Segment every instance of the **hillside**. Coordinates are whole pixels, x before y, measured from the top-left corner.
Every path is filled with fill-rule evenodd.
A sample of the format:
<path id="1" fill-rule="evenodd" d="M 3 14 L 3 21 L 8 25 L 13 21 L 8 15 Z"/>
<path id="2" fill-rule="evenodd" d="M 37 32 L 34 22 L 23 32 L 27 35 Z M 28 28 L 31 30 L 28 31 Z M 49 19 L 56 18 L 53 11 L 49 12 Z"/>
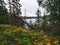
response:
<path id="1" fill-rule="evenodd" d="M 41 30 L 40 32 L 32 30 L 28 30 L 21 27 L 19 27 L 8 25 L 4 25 L 0 24 L 0 45 L 60 45 L 60 40 L 59 42 L 60 37 L 56 37 L 47 35 L 46 33 Z"/>

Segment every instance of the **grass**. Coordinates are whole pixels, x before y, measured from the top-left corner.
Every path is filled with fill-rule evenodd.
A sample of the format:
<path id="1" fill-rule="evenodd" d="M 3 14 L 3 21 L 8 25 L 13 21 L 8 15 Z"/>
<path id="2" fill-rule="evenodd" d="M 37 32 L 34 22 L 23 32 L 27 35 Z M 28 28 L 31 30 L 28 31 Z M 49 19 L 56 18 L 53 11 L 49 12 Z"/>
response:
<path id="1" fill-rule="evenodd" d="M 21 27 L 19 27 L 8 25 L 4 25 L 0 24 L 0 45 L 60 45 L 60 40 L 59 42 L 60 36 L 56 37 L 52 36 L 50 36 L 41 30 L 42 31 L 38 32 L 33 30 L 28 30 Z"/>

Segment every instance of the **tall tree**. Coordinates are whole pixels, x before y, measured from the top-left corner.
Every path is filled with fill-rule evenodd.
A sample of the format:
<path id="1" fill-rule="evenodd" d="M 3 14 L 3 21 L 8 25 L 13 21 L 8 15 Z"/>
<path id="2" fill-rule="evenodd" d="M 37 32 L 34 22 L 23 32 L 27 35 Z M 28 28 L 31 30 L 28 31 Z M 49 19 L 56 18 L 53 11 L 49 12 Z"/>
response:
<path id="1" fill-rule="evenodd" d="M 10 0 L 12 1 L 9 0 L 9 6 L 10 10 L 9 11 L 11 15 L 12 21 L 13 24 L 17 26 L 22 26 L 23 24 L 21 20 L 22 20 L 24 19 L 19 19 L 19 17 L 21 14 L 21 7 L 20 9 L 21 5 L 20 2 L 19 4 L 20 0 Z"/>
<path id="2" fill-rule="evenodd" d="M 60 30 L 59 26 L 60 28 L 59 24 L 60 26 L 60 20 L 59 7 L 59 0 L 43 0 L 43 3 L 41 4 L 43 8 L 44 7 L 46 9 L 47 13 L 51 13 L 47 15 L 50 15 L 47 17 L 49 24 L 48 24 L 50 28 L 51 26 L 50 31 L 51 29 L 53 33 L 54 31 L 55 35 L 57 31 L 57 34 Z"/>
<path id="3" fill-rule="evenodd" d="M 60 25 L 59 27 L 60 23 L 60 19 L 59 8 L 59 0 L 48 0 L 48 5 L 50 6 L 47 6 L 47 8 L 50 13 L 50 17 L 49 21 L 51 24 L 53 28 L 51 29 L 54 29 L 54 34 L 56 34 L 60 35 L 60 34 L 57 33 L 60 31 L 60 27 L 59 29 Z"/>
<path id="4" fill-rule="evenodd" d="M 6 6 L 6 2 L 5 4 L 4 0 L 0 0 L 0 24 L 8 24 L 9 22 L 7 10 L 5 6 Z"/>
<path id="5" fill-rule="evenodd" d="M 35 24 L 37 29 L 40 30 L 41 22 L 42 18 L 41 20 L 41 11 L 38 9 L 40 8 L 43 1 L 44 0 L 37 0 L 37 1 L 39 8 L 37 9 L 36 16 L 37 14 L 36 24 Z"/>

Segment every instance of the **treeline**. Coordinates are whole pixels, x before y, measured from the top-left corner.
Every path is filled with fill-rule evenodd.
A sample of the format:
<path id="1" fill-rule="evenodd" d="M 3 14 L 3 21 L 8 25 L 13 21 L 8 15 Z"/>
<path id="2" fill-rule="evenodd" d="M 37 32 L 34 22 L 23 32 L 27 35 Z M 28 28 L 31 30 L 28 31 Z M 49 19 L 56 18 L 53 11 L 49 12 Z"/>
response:
<path id="1" fill-rule="evenodd" d="M 46 10 L 46 11 L 43 17 L 41 17 L 41 13 L 39 9 L 38 7 L 38 9 L 36 13 L 37 15 L 36 22 L 34 24 L 30 21 L 32 23 L 29 24 L 25 21 L 26 20 L 18 17 L 21 15 L 21 6 L 22 6 L 19 2 L 21 1 L 19 0 L 6 0 L 8 1 L 9 11 L 7 7 L 6 9 L 6 5 L 7 5 L 3 0 L 0 0 L 0 24 L 9 24 L 17 26 L 22 26 L 23 28 L 26 23 L 29 29 L 34 29 L 39 31 L 42 30 L 48 33 L 49 35 L 49 33 L 52 34 L 56 35 L 60 35 L 59 31 L 60 33 L 60 16 L 59 11 L 60 13 L 59 9 L 60 5 L 59 7 L 59 0 L 45 0 L 47 1 L 43 0 L 37 0 L 39 7 L 41 7 L 45 8 Z M 8 11 L 7 12 L 7 10 L 8 10 Z M 40 17 L 42 18 L 39 18 Z"/>
<path id="2" fill-rule="evenodd" d="M 6 24 L 7 23 L 8 25 L 9 22 L 7 9 L 5 6 L 6 6 L 6 3 L 2 0 L 0 0 L 0 24 Z"/>
<path id="3" fill-rule="evenodd" d="M 26 19 L 20 18 L 22 13 L 21 10 L 21 6 L 23 5 L 20 4 L 20 0 L 7 0 L 7 5 L 4 0 L 0 0 L 0 9 L 1 11 L 0 12 L 3 12 L 1 13 L 0 14 L 0 24 L 11 24 L 12 25 L 24 27 L 24 26 L 26 23 L 28 27 L 29 26 L 32 30 L 33 27 L 28 24 L 25 20 Z M 8 8 L 5 7 L 8 5 Z M 4 20 L 4 21 L 3 22 L 3 20 Z"/>
<path id="4" fill-rule="evenodd" d="M 59 7 L 60 7 L 59 4 L 59 0 L 39 0 L 37 1 L 40 8 L 41 6 L 46 9 L 46 11 L 42 19 L 44 20 L 42 21 L 40 29 L 45 30 L 43 31 L 48 32 L 48 35 L 50 33 L 56 35 L 60 35 L 59 31 L 60 33 L 60 20 Z"/>
<path id="5" fill-rule="evenodd" d="M 17 26 L 21 25 L 22 27 L 23 24 L 21 20 L 23 19 L 18 19 L 18 16 L 21 15 L 21 7 L 20 9 L 21 5 L 20 2 L 19 4 L 20 0 L 7 0 L 7 2 L 6 4 L 4 0 L 0 0 L 0 24 L 6 24 L 17 25 Z M 8 8 L 5 7 L 8 5 Z"/>

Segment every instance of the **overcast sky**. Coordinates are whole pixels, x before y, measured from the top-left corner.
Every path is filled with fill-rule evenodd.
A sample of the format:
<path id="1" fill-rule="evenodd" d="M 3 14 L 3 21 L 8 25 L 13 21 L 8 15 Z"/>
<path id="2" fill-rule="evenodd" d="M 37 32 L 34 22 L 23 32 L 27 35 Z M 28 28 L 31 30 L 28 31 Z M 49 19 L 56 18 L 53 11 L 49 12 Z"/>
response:
<path id="1" fill-rule="evenodd" d="M 25 10 L 26 8 L 26 15 L 33 15 L 31 16 L 35 15 L 38 8 L 37 0 L 20 0 L 21 6 L 22 4 L 21 10 L 22 8 L 22 15 L 24 15 L 25 14 Z M 41 6 L 40 8 L 42 16 L 44 12 L 44 10 Z M 7 0 L 5 0 L 5 1 L 6 1 Z"/>
<path id="2" fill-rule="evenodd" d="M 29 15 L 33 15 L 31 16 L 35 15 L 38 8 L 38 5 L 37 0 L 20 0 L 22 7 L 22 12 L 24 15 L 25 11 L 26 8 L 26 14 Z M 41 6 L 40 8 L 42 16 L 44 12 L 44 10 Z"/>
<path id="3" fill-rule="evenodd" d="M 26 10 L 26 14 L 29 15 L 34 15 L 38 7 L 38 5 L 36 1 L 37 0 L 20 0 L 22 7 L 23 13 L 25 13 L 25 8 Z"/>

